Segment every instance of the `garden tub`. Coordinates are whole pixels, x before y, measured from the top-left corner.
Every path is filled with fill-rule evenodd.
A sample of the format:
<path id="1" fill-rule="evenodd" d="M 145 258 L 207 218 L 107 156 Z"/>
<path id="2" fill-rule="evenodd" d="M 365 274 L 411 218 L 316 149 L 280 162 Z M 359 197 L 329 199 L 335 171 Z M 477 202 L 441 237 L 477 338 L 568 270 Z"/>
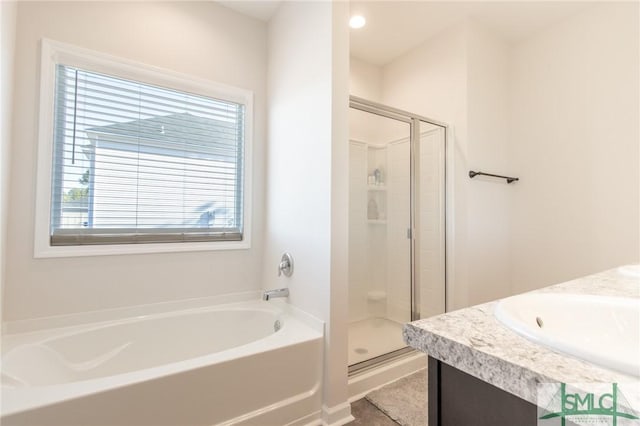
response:
<path id="1" fill-rule="evenodd" d="M 322 323 L 282 302 L 252 300 L 239 303 L 190 308 L 50 329 L 4 335 L 2 353 L 2 415 L 0 422 L 4 425 L 192 425 L 247 424 L 265 425 L 304 424 L 314 419 L 320 409 L 320 387 L 322 371 Z"/>

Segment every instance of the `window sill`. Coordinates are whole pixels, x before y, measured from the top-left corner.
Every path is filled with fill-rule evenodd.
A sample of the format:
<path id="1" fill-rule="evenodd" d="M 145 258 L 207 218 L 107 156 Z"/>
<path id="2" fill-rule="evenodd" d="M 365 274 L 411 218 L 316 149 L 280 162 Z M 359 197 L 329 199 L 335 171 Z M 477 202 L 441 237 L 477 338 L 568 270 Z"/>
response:
<path id="1" fill-rule="evenodd" d="M 34 249 L 34 258 L 55 258 L 74 257 L 118 255 L 137 254 L 170 253 L 205 251 L 238 250 L 249 249 L 251 245 L 249 240 L 243 241 L 215 242 L 160 243 L 138 244 L 89 245 L 77 246 L 52 246 L 48 245 L 40 246 L 36 245 Z"/>

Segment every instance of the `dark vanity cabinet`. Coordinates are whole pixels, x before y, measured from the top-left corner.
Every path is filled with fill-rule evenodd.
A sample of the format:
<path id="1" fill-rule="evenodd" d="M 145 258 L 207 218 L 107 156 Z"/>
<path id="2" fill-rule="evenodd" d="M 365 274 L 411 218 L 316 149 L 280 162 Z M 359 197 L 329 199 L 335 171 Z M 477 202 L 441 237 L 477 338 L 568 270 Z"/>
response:
<path id="1" fill-rule="evenodd" d="M 429 356 L 428 363 L 428 426 L 537 426 L 537 406 L 533 404 Z"/>

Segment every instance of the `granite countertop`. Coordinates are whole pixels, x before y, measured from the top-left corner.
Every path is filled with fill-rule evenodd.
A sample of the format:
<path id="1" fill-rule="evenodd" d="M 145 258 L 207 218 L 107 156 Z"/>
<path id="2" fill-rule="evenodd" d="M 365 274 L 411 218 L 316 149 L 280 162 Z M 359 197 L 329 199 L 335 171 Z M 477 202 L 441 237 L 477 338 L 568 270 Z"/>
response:
<path id="1" fill-rule="evenodd" d="M 403 333 L 405 341 L 409 346 L 426 353 L 430 356 L 534 404 L 537 399 L 537 384 L 554 382 L 575 383 L 638 383 L 638 378 L 600 367 L 591 363 L 552 350 L 525 339 L 498 321 L 493 314 L 497 300 L 406 324 Z M 534 292 L 555 292 L 640 298 L 640 279 L 621 275 L 616 269 L 607 271 L 541 289 Z M 640 394 L 627 395 L 633 407 L 640 402 Z"/>

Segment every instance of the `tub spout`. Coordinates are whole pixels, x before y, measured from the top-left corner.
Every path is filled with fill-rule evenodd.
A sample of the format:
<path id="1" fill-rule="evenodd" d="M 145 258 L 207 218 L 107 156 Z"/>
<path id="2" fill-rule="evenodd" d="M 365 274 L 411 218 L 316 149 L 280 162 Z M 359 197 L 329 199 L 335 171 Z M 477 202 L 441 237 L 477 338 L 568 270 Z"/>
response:
<path id="1" fill-rule="evenodd" d="M 273 298 L 286 297 L 290 296 L 289 295 L 289 289 L 287 288 L 283 288 L 279 289 L 269 290 L 264 291 L 262 296 L 262 300 L 267 301 Z"/>

